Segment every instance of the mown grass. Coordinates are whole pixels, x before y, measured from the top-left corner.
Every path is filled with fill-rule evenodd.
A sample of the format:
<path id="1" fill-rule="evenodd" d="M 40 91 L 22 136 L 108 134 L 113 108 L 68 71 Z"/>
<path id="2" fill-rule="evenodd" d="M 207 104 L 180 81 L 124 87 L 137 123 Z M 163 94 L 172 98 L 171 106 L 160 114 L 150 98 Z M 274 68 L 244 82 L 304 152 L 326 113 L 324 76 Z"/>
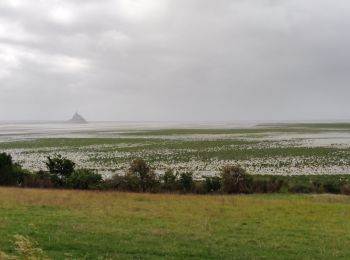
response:
<path id="1" fill-rule="evenodd" d="M 15 253 L 13 247 L 13 238 L 17 233 L 36 241 L 49 257 L 53 259 L 125 259 L 317 259 L 330 259 L 339 258 L 348 259 L 350 255 L 350 206 L 350 197 L 323 195 L 291 195 L 277 194 L 273 195 L 223 196 L 167 195 L 118 193 L 110 192 L 89 192 L 77 191 L 0 188 L 0 250 L 10 254 Z"/>

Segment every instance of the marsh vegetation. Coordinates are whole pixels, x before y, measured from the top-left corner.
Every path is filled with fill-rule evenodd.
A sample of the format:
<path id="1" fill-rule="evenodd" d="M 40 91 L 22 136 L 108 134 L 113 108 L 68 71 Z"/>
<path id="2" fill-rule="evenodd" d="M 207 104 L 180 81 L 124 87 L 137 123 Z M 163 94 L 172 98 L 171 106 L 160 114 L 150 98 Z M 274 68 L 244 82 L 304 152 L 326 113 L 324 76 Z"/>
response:
<path id="1" fill-rule="evenodd" d="M 150 163 L 156 172 L 163 173 L 168 170 L 193 172 L 195 177 L 206 175 L 213 176 L 218 173 L 222 167 L 228 164 L 239 164 L 252 174 L 271 175 L 315 175 L 348 174 L 350 170 L 350 129 L 347 124 L 301 124 L 296 125 L 285 125 L 259 126 L 242 129 L 174 129 L 150 130 L 118 130 L 108 129 L 108 131 L 89 130 L 84 132 L 70 133 L 66 135 L 45 134 L 41 133 L 30 138 L 20 138 L 12 139 L 4 134 L 0 143 L 0 150 L 11 154 L 15 161 L 20 163 L 26 168 L 32 170 L 41 170 L 45 168 L 45 158 L 58 153 L 74 161 L 79 168 L 87 168 L 97 170 L 104 175 L 110 176 L 117 172 L 124 172 L 129 166 L 130 161 L 136 158 L 141 158 Z"/>

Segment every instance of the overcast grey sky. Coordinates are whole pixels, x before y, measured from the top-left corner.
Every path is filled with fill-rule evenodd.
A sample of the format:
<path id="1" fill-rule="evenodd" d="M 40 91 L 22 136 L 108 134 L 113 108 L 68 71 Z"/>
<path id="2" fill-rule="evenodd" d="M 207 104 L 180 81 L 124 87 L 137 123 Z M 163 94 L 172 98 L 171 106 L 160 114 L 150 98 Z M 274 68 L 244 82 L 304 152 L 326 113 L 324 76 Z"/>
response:
<path id="1" fill-rule="evenodd" d="M 0 120 L 67 119 L 77 110 L 89 120 L 293 120 L 318 119 L 350 119 L 350 1 L 344 0 L 122 0 L 0 0 Z"/>

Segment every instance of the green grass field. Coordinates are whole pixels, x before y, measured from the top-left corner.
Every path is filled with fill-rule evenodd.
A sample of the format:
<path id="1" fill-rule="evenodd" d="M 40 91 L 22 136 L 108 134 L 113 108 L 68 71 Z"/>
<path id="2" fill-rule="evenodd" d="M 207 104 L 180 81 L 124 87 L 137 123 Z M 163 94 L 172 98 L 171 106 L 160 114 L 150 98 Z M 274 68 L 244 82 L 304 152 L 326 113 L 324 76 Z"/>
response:
<path id="1" fill-rule="evenodd" d="M 283 194 L 261 195 L 220 196 L 135 194 L 110 192 L 101 192 L 0 188 L 0 250 L 10 254 L 15 254 L 13 242 L 15 235 L 22 235 L 36 241 L 46 254 L 53 259 L 108 259 L 319 259 L 350 258 L 350 197 L 329 195 L 287 195 Z"/>

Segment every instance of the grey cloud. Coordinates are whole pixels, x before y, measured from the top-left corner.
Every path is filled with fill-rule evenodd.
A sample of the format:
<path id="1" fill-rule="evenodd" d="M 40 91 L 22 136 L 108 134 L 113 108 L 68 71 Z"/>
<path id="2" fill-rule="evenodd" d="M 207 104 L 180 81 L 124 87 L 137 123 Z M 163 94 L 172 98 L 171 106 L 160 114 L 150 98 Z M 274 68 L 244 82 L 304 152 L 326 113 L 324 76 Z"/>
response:
<path id="1" fill-rule="evenodd" d="M 0 119 L 64 119 L 77 109 L 87 118 L 93 120 L 243 120 L 350 119 L 350 106 L 347 100 L 350 90 L 347 86 L 350 79 L 350 54 L 347 50 L 350 40 L 347 32 L 350 24 L 350 4 L 344 0 L 337 1 L 321 0 L 316 3 L 310 0 L 265 1 L 245 0 L 161 0 L 63 0 L 59 1 L 5 0 L 0 2 Z"/>

